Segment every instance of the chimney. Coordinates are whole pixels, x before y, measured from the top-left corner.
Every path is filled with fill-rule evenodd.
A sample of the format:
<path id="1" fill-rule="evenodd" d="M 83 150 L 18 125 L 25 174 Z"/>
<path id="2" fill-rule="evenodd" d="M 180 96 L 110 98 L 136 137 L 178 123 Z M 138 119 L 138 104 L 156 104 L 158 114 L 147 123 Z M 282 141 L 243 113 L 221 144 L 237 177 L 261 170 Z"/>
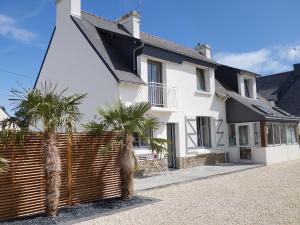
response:
<path id="1" fill-rule="evenodd" d="M 294 66 L 294 73 L 295 75 L 300 77 L 300 63 L 292 65 Z"/>
<path id="2" fill-rule="evenodd" d="M 134 11 L 133 11 L 129 13 L 116 20 L 116 21 L 118 24 L 122 24 L 132 36 L 138 39 L 140 39 L 140 16 L 138 12 Z"/>
<path id="3" fill-rule="evenodd" d="M 81 0 L 56 0 L 56 22 L 58 24 L 64 21 L 72 15 L 73 16 L 81 17 Z"/>
<path id="4" fill-rule="evenodd" d="M 198 44 L 195 48 L 195 50 L 199 52 L 201 54 L 211 59 L 212 57 L 211 48 L 210 46 L 206 44 L 202 44 L 198 43 Z"/>

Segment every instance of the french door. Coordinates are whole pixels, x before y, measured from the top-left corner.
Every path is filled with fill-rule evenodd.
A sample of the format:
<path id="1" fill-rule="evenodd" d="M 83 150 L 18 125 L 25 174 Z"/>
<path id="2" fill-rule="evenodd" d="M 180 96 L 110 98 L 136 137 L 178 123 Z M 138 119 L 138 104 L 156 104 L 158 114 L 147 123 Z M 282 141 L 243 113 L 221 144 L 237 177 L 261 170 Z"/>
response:
<path id="1" fill-rule="evenodd" d="M 239 151 L 240 161 L 249 162 L 253 161 L 252 160 L 251 148 L 250 131 L 250 126 L 248 125 L 238 125 L 239 143 Z"/>

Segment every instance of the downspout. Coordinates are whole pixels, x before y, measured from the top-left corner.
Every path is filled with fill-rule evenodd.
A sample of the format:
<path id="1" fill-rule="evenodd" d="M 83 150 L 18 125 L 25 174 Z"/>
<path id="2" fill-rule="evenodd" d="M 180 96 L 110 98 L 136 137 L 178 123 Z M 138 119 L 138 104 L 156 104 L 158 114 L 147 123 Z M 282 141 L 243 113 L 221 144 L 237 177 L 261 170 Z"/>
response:
<path id="1" fill-rule="evenodd" d="M 135 71 L 137 70 L 136 66 L 137 68 L 136 63 L 137 65 L 136 58 L 136 52 L 144 47 L 144 43 L 142 41 L 141 45 L 140 45 L 133 50 L 133 70 Z"/>

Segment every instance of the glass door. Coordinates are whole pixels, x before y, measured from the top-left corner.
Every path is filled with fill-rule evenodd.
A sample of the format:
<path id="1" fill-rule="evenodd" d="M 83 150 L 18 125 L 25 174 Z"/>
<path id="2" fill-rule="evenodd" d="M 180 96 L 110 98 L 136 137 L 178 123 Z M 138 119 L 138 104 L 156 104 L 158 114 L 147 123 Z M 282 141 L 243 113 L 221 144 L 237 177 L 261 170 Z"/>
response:
<path id="1" fill-rule="evenodd" d="M 240 125 L 238 126 L 239 138 L 240 156 L 240 160 L 243 161 L 250 161 L 252 160 L 250 138 L 250 126 L 248 125 Z"/>

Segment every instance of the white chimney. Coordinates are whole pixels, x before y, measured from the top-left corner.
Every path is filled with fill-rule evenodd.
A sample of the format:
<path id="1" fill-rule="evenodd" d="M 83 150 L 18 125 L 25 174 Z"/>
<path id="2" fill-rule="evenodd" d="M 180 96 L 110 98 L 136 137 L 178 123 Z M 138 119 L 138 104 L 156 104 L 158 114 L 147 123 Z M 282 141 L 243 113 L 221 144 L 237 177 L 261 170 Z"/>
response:
<path id="1" fill-rule="evenodd" d="M 138 39 L 140 39 L 140 16 L 138 12 L 134 11 L 133 11 L 129 13 L 116 20 L 116 22 L 123 25 L 128 31 L 132 36 Z"/>
<path id="2" fill-rule="evenodd" d="M 57 21 L 57 25 L 61 21 L 66 20 L 64 19 L 71 16 L 71 15 L 79 17 L 81 17 L 81 0 L 56 0 L 56 10 L 57 16 L 56 14 Z"/>
<path id="3" fill-rule="evenodd" d="M 212 57 L 211 47 L 210 46 L 206 44 L 202 44 L 198 43 L 199 44 L 195 47 L 195 51 L 196 50 L 201 54 L 211 59 Z"/>

